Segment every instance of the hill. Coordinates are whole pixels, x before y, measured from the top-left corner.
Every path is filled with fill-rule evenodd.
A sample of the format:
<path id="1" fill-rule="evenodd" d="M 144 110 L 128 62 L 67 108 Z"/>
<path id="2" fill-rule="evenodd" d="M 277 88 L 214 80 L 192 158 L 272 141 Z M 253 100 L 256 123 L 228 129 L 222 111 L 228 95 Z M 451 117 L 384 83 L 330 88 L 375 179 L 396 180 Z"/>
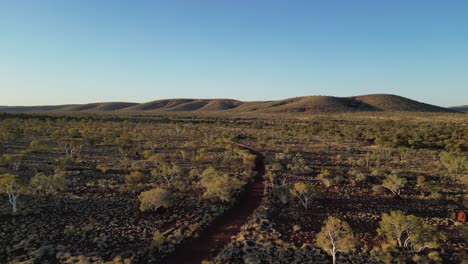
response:
<path id="1" fill-rule="evenodd" d="M 128 113 L 135 112 L 149 112 L 153 113 L 174 112 L 216 112 L 239 113 L 327 113 L 364 112 L 455 112 L 459 108 L 450 109 L 424 103 L 400 96 L 388 94 L 373 94 L 369 95 L 346 97 L 318 96 L 306 96 L 273 101 L 263 101 L 245 102 L 229 99 L 185 99 L 187 98 L 158 100 L 145 103 L 129 103 L 121 102 L 95 103 L 79 105 L 37 106 L 0 106 L 0 112 L 33 112 L 56 111 L 66 112 L 115 111 Z"/>
<path id="2" fill-rule="evenodd" d="M 112 111 L 130 107 L 135 105 L 139 105 L 137 103 L 115 102 L 108 102 L 104 103 L 93 103 L 81 105 L 74 105 L 67 107 L 59 109 L 59 110 L 64 111 Z"/>
<path id="3" fill-rule="evenodd" d="M 446 112 L 451 111 L 446 108 L 444 108 L 420 102 L 403 97 L 394 95 L 384 94 L 375 94 L 373 95 L 368 95 L 353 97 L 357 100 L 363 103 L 371 105 L 379 110 L 387 111 L 406 112 L 408 111 L 413 112 Z"/>
<path id="4" fill-rule="evenodd" d="M 461 106 L 450 107 L 448 108 L 459 112 L 468 112 L 468 105 L 465 105 Z"/>

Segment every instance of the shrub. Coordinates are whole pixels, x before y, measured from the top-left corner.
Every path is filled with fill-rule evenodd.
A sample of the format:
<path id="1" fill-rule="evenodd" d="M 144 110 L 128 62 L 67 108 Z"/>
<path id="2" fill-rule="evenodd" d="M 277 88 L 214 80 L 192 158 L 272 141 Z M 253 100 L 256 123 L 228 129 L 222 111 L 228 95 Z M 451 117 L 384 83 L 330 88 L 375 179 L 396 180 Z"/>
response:
<path id="1" fill-rule="evenodd" d="M 153 236 L 151 244 L 151 248 L 154 250 L 159 250 L 164 243 L 165 243 L 166 239 L 167 238 L 163 235 L 162 235 L 158 230 L 153 233 Z"/>
<path id="2" fill-rule="evenodd" d="M 69 183 L 65 175 L 66 174 L 61 173 L 48 176 L 41 172 L 32 177 L 30 181 L 30 186 L 36 194 L 51 195 L 56 195 L 61 192 L 65 191 L 67 188 Z"/>
<path id="3" fill-rule="evenodd" d="M 325 184 L 326 187 L 330 187 L 330 186 L 338 184 L 342 182 L 343 181 L 343 177 L 339 175 L 332 175 L 329 170 L 322 170 L 320 174 L 317 177 L 321 182 Z"/>
<path id="4" fill-rule="evenodd" d="M 290 188 L 286 185 L 279 185 L 281 186 L 277 186 L 273 187 L 272 192 L 275 197 L 283 204 L 287 204 L 290 198 Z"/>
<path id="5" fill-rule="evenodd" d="M 211 199 L 218 200 L 221 202 L 232 202 L 232 195 L 243 186 L 243 182 L 238 179 L 234 177 L 231 177 L 227 174 L 221 174 L 211 167 L 203 171 L 201 176 L 200 183 L 203 188 L 205 188 L 205 192 L 203 194 L 203 198 L 207 199 Z"/>
<path id="6" fill-rule="evenodd" d="M 364 173 L 357 171 L 354 170 L 350 172 L 351 177 L 350 180 L 352 185 L 355 186 L 361 183 L 366 181 L 367 177 L 368 176 Z"/>
<path id="7" fill-rule="evenodd" d="M 30 142 L 29 149 L 32 152 L 38 152 L 47 148 L 47 145 L 43 142 L 36 140 Z"/>
<path id="8" fill-rule="evenodd" d="M 125 183 L 128 187 L 130 190 L 135 191 L 141 188 L 141 184 L 143 180 L 143 175 L 142 173 L 137 171 L 130 172 L 132 173 L 126 175 L 124 179 Z"/>
<path id="9" fill-rule="evenodd" d="M 110 167 L 106 165 L 102 164 L 100 164 L 96 166 L 96 169 L 100 171 L 105 174 L 110 170 Z"/>
<path id="10" fill-rule="evenodd" d="M 440 161 L 442 165 L 446 168 L 449 173 L 464 173 L 468 171 L 468 156 L 464 155 L 462 155 L 450 152 L 445 152 L 445 151 L 440 154 Z"/>
<path id="11" fill-rule="evenodd" d="M 157 188 L 143 192 L 138 196 L 139 201 L 140 199 L 140 204 L 139 208 L 142 212 L 149 211 L 156 211 L 160 208 L 162 207 L 167 208 L 171 207 L 173 204 L 172 198 L 169 191 L 165 189 L 159 187 Z"/>

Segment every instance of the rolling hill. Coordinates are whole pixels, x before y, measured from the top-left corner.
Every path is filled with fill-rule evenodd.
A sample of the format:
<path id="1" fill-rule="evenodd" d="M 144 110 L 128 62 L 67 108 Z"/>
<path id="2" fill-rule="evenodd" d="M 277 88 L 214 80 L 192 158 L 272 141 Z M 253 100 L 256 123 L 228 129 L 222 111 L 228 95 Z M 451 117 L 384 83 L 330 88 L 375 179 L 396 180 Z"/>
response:
<path id="1" fill-rule="evenodd" d="M 468 112 L 468 105 L 465 105 L 461 106 L 450 107 L 448 108 L 459 112 Z"/>
<path id="2" fill-rule="evenodd" d="M 158 100 L 145 103 L 135 103 L 117 102 L 84 104 L 48 106 L 0 106 L 0 112 L 110 112 L 120 112 L 124 113 L 141 112 L 159 113 L 170 112 L 218 112 L 241 113 L 325 113 L 364 112 L 456 112 L 462 109 L 467 109 L 462 107 L 450 109 L 424 103 L 400 96 L 388 94 L 372 94 L 368 95 L 345 97 L 319 96 L 306 96 L 273 101 L 263 101 L 245 102 L 229 99 L 170 99 Z"/>

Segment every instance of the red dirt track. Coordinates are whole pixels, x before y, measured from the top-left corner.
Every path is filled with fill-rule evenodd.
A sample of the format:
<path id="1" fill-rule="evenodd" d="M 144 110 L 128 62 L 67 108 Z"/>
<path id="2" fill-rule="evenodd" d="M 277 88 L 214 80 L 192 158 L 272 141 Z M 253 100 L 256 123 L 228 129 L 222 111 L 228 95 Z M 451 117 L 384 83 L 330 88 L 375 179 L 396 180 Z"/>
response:
<path id="1" fill-rule="evenodd" d="M 257 156 L 255 169 L 256 175 L 253 182 L 249 182 L 242 193 L 238 198 L 236 204 L 222 215 L 215 219 L 205 232 L 201 233 L 199 237 L 187 242 L 176 249 L 176 251 L 165 260 L 164 263 L 175 264 L 195 263 L 199 264 L 204 260 L 211 260 L 224 246 L 230 242 L 232 237 L 237 235 L 240 231 L 240 229 L 246 222 L 248 218 L 260 204 L 263 196 L 265 186 L 264 186 L 262 177 L 265 172 L 264 158 L 262 154 L 244 145 L 233 143 L 241 148 L 246 149 Z"/>

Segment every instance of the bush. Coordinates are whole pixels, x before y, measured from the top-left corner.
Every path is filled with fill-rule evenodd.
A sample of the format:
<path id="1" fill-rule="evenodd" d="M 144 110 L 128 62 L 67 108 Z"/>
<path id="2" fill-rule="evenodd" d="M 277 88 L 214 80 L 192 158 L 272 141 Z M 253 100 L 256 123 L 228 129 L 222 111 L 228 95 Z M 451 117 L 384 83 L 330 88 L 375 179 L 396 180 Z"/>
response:
<path id="1" fill-rule="evenodd" d="M 36 194 L 51 195 L 56 195 L 61 192 L 65 191 L 67 188 L 69 183 L 65 175 L 66 174 L 61 173 L 48 176 L 41 172 L 32 177 L 30 181 L 30 186 Z"/>
<path id="2" fill-rule="evenodd" d="M 158 230 L 154 232 L 151 244 L 151 248 L 154 250 L 159 250 L 164 243 L 165 243 L 166 239 L 167 238 L 163 235 L 162 235 Z"/>
<path id="3" fill-rule="evenodd" d="M 30 142 L 29 149 L 32 152 L 38 152 L 47 148 L 47 145 L 43 142 L 35 140 Z"/>
<path id="4" fill-rule="evenodd" d="M 320 174 L 317 177 L 321 182 L 325 184 L 326 187 L 330 187 L 330 186 L 338 184 L 342 182 L 343 181 L 343 177 L 339 175 L 332 175 L 329 170 L 322 170 Z"/>
<path id="5" fill-rule="evenodd" d="M 442 152 L 440 155 L 440 161 L 442 165 L 446 168 L 449 173 L 457 173 L 455 174 L 468 172 L 468 156 L 464 155 L 460 155 L 455 153 L 449 152 Z"/>
<path id="6" fill-rule="evenodd" d="M 205 188 L 205 192 L 203 194 L 203 198 L 207 199 L 211 199 L 218 200 L 221 202 L 232 202 L 232 195 L 243 186 L 243 182 L 238 179 L 234 177 L 231 177 L 227 174 L 221 174 L 211 167 L 202 172 L 200 183 L 203 188 Z"/>
<path id="7" fill-rule="evenodd" d="M 290 190 L 288 186 L 286 185 L 282 185 L 278 186 L 274 186 L 272 190 L 273 195 L 283 204 L 287 204 L 290 198 Z"/>
<path id="8" fill-rule="evenodd" d="M 142 212 L 149 211 L 156 211 L 160 208 L 162 207 L 167 208 L 171 207 L 173 205 L 172 198 L 169 191 L 165 189 L 159 187 L 157 188 L 143 192 L 138 196 L 139 201 L 140 199 L 140 204 L 139 208 Z"/>
<path id="9" fill-rule="evenodd" d="M 364 173 L 357 171 L 354 170 L 350 172 L 351 177 L 350 180 L 352 185 L 355 186 L 361 183 L 366 181 L 367 179 L 367 175 Z"/>
<path id="10" fill-rule="evenodd" d="M 109 169 L 110 171 L 110 167 L 106 165 L 102 164 L 100 164 L 96 166 L 96 169 L 100 171 L 105 174 L 106 174 Z"/>
<path id="11" fill-rule="evenodd" d="M 129 174 L 125 176 L 124 180 L 126 185 L 127 185 L 130 190 L 134 191 L 138 190 L 142 187 L 141 184 L 143 180 L 143 175 L 142 173 L 137 171 L 134 171 Z"/>

